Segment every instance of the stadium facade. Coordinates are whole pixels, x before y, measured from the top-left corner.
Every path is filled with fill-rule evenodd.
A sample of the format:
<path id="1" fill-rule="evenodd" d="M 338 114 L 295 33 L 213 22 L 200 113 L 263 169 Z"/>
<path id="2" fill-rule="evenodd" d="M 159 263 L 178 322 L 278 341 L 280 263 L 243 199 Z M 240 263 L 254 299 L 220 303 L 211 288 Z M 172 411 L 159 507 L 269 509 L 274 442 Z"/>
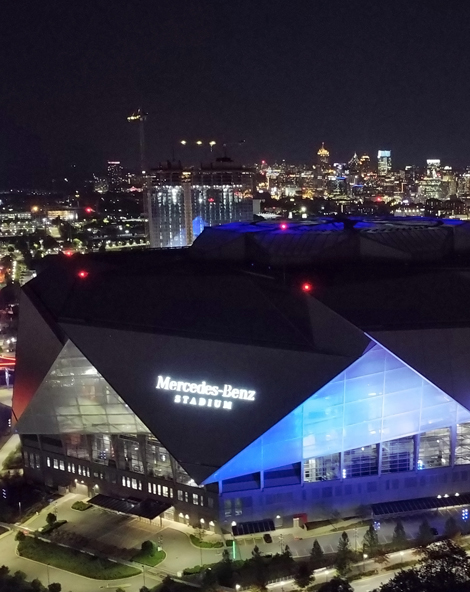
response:
<path id="1" fill-rule="evenodd" d="M 148 505 L 168 518 L 193 524 L 201 520 L 228 529 L 232 523 L 268 519 L 287 526 L 296 518 L 311 520 L 339 511 L 348 515 L 361 505 L 423 497 L 454 496 L 470 490 L 470 278 L 469 267 L 441 261 L 418 266 L 339 266 L 269 277 L 257 267 L 194 260 L 188 250 L 104 255 L 56 259 L 22 288 L 13 412 L 22 439 L 26 478 L 51 487 Z"/>

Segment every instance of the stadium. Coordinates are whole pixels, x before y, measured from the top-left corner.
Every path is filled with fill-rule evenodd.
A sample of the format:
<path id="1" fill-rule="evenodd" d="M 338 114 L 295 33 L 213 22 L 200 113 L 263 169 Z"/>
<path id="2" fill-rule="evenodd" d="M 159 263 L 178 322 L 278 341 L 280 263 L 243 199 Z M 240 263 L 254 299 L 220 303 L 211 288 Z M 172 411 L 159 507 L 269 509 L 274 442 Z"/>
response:
<path id="1" fill-rule="evenodd" d="M 13 406 L 15 429 L 21 434 L 26 478 L 52 489 L 82 493 L 98 505 L 152 519 L 158 516 L 191 524 L 202 522 L 229 531 L 241 524 L 267 521 L 278 526 L 355 513 L 365 504 L 377 514 L 406 511 L 405 502 L 418 499 L 432 507 L 463 504 L 470 489 L 470 280 L 468 227 L 452 222 L 349 226 L 344 224 L 280 227 L 277 223 L 233 225 L 205 230 L 190 249 L 54 257 L 46 261 L 36 277 L 22 287 Z M 299 244 L 302 248 L 302 266 L 292 264 L 297 260 Z"/>

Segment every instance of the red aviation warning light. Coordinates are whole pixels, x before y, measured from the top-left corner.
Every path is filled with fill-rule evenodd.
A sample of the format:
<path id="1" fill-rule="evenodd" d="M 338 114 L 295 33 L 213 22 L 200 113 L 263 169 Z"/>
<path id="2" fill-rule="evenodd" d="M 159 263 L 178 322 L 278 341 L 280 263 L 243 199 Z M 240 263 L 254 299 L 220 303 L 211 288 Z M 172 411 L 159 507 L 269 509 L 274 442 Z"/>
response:
<path id="1" fill-rule="evenodd" d="M 280 229 L 283 230 L 287 230 L 288 226 L 287 223 L 284 222 L 280 224 Z"/>
<path id="2" fill-rule="evenodd" d="M 302 291 L 306 292 L 307 293 L 311 292 L 312 288 L 312 285 L 308 282 L 304 282 L 302 285 Z"/>
<path id="3" fill-rule="evenodd" d="M 80 270 L 77 275 L 78 275 L 79 278 L 84 279 L 89 275 L 89 272 L 85 270 Z"/>
<path id="4" fill-rule="evenodd" d="M 65 256 L 70 257 L 75 253 L 71 250 L 64 250 L 63 253 Z"/>
<path id="5" fill-rule="evenodd" d="M 89 207 L 86 207 L 85 210 L 86 213 L 89 214 L 93 213 L 94 209 L 93 211 L 93 208 Z"/>

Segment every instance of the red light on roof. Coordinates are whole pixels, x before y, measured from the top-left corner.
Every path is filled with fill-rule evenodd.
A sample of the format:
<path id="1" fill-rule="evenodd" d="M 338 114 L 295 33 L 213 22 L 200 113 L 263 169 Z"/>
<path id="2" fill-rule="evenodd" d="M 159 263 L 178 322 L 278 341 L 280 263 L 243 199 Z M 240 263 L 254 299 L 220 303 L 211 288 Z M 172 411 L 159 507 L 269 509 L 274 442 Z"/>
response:
<path id="1" fill-rule="evenodd" d="M 305 292 L 310 292 L 312 289 L 312 285 L 310 283 L 306 282 L 302 284 L 302 290 Z"/>
<path id="2" fill-rule="evenodd" d="M 94 210 L 90 207 L 86 207 L 85 210 L 86 213 L 92 213 Z"/>
<path id="3" fill-rule="evenodd" d="M 281 230 L 286 230 L 288 227 L 287 223 L 281 223 L 280 226 Z"/>
<path id="4" fill-rule="evenodd" d="M 68 257 L 72 256 L 73 255 L 73 251 L 69 250 L 65 250 L 64 252 L 63 250 L 63 254 Z"/>
<path id="5" fill-rule="evenodd" d="M 212 202 L 211 203 L 215 201 L 214 198 L 210 198 L 209 197 L 208 202 Z"/>
<path id="6" fill-rule="evenodd" d="M 89 272 L 85 270 L 80 270 L 78 273 L 78 277 L 82 279 L 85 279 L 89 274 Z"/>

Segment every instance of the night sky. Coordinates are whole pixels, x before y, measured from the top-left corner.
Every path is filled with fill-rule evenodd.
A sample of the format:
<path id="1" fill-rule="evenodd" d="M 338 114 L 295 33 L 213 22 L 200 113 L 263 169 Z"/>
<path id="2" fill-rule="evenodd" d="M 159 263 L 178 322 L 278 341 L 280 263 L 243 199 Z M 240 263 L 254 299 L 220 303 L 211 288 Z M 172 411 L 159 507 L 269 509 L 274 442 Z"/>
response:
<path id="1" fill-rule="evenodd" d="M 180 139 L 235 142 L 246 138 L 244 146 L 230 149 L 234 157 L 248 163 L 263 159 L 312 163 L 320 143 L 324 141 L 334 161 L 349 159 L 354 151 L 370 153 L 374 158 L 378 148 L 391 148 L 395 164 L 422 163 L 433 156 L 456 165 L 470 165 L 470 0 L 144 0 L 12 0 L 3 2 L 0 14 L 0 187 L 45 183 L 50 177 L 65 174 L 73 162 L 81 173 L 101 170 L 108 159 L 119 159 L 130 168 L 138 163 L 138 130 L 126 121 L 126 116 L 141 104 L 149 114 L 147 126 L 148 159 L 151 165 L 174 156 L 189 160 L 208 155 L 193 148 L 184 153 L 178 143 Z"/>

